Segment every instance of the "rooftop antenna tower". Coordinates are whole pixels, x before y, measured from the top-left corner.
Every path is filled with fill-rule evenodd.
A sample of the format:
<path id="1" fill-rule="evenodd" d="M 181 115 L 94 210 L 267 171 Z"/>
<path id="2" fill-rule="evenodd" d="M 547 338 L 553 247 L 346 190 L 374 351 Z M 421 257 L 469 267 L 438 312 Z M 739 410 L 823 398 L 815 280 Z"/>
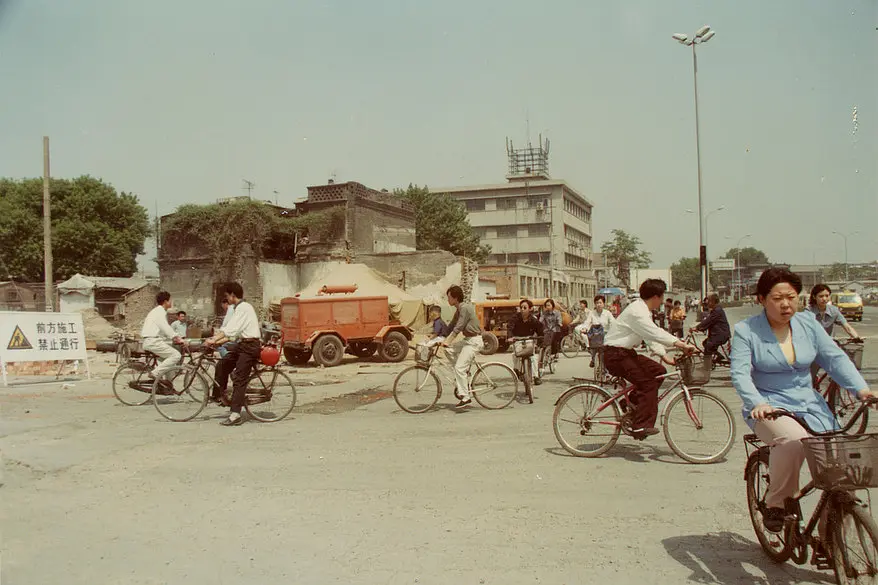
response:
<path id="1" fill-rule="evenodd" d="M 243 179 L 244 187 L 243 185 L 242 190 L 246 190 L 247 192 L 247 197 L 252 199 L 251 194 L 252 196 L 252 191 L 255 187 L 255 182 L 245 179 Z"/>

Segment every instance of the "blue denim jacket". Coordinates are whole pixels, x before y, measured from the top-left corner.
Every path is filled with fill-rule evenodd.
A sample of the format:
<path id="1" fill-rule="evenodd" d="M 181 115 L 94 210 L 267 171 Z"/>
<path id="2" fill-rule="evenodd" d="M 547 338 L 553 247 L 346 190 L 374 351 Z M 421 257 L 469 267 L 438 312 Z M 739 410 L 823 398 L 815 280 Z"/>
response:
<path id="1" fill-rule="evenodd" d="M 816 361 L 840 386 L 854 393 L 868 387 L 865 380 L 845 353 L 824 330 L 811 313 L 796 313 L 791 320 L 792 338 L 796 356 L 794 364 L 789 365 L 764 312 L 739 322 L 735 327 L 731 350 L 731 377 L 733 385 L 743 401 L 743 416 L 752 429 L 754 422 L 748 414 L 755 406 L 766 403 L 799 414 L 816 431 L 837 428 L 835 418 L 822 396 L 813 389 L 810 368 L 811 363 Z"/>

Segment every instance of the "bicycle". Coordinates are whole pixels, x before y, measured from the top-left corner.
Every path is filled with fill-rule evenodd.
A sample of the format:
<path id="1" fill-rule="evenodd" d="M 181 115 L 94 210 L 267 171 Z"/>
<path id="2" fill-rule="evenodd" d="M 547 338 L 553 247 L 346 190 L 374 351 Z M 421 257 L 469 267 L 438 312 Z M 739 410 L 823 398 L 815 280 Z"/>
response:
<path id="1" fill-rule="evenodd" d="M 729 368 L 731 365 L 730 355 L 731 351 L 731 339 L 729 341 L 718 346 L 712 356 L 712 369 L 719 367 Z M 703 354 L 703 342 L 699 343 L 694 333 L 690 331 L 685 338 L 685 342 L 698 348 Z"/>
<path id="2" fill-rule="evenodd" d="M 786 416 L 795 420 L 813 436 L 802 440 L 812 479 L 792 497 L 786 499 L 784 526 L 778 534 L 765 529 L 763 518 L 766 511 L 765 496 L 770 479 L 768 467 L 770 447 L 761 443 L 754 433 L 744 436 L 748 457 L 744 467 L 749 515 L 758 540 L 767 556 L 779 564 L 791 559 L 797 564 L 804 565 L 808 559 L 808 548 L 812 548 L 810 563 L 821 569 L 832 568 L 838 584 L 878 582 L 878 527 L 866 509 L 867 505 L 853 494 L 857 490 L 878 486 L 878 474 L 872 474 L 878 463 L 878 434 L 846 435 L 855 420 L 877 401 L 870 400 L 862 404 L 845 426 L 829 432 L 816 432 L 795 414 L 785 411 L 776 411 L 770 415 L 774 418 Z M 804 529 L 800 500 L 817 489 L 822 491 L 818 504 Z M 825 521 L 824 540 L 813 532 L 823 517 Z M 857 540 L 864 554 L 849 549 Z M 853 524 L 854 534 L 846 536 L 845 529 Z M 865 568 L 855 567 L 857 560 L 865 561 Z"/>
<path id="3" fill-rule="evenodd" d="M 535 354 L 535 349 L 537 340 L 536 336 L 527 337 L 509 338 L 513 345 L 513 360 L 514 366 L 519 366 L 521 374 L 518 374 L 519 370 L 514 368 L 516 373 L 522 381 L 524 385 L 525 393 L 529 403 L 533 404 L 533 390 L 534 382 L 532 356 Z"/>
<path id="4" fill-rule="evenodd" d="M 152 395 L 156 410 L 165 418 L 173 422 L 183 422 L 191 420 L 200 414 L 207 405 L 215 383 L 208 375 L 203 365 L 206 360 L 212 360 L 213 347 L 204 346 L 192 349 L 203 353 L 192 363 L 178 366 L 168 371 L 153 384 Z M 290 378 L 276 364 L 268 365 L 257 362 L 248 380 L 245 395 L 244 407 L 251 417 L 262 422 L 277 422 L 287 417 L 295 406 L 297 398 L 296 390 Z M 276 338 L 262 345 L 264 347 L 282 348 L 282 339 Z M 230 404 L 233 390 L 227 387 L 224 400 Z M 169 382 L 170 388 L 162 386 L 161 381 Z"/>
<path id="5" fill-rule="evenodd" d="M 416 365 L 404 369 L 396 376 L 393 386 L 393 396 L 400 409 L 413 414 L 419 414 L 430 410 L 441 398 L 443 387 L 441 380 L 448 382 L 455 388 L 455 395 L 458 399 L 462 398 L 457 391 L 454 377 L 450 371 L 454 364 L 450 360 L 437 357 L 440 345 L 428 346 L 420 344 L 415 347 Z M 475 371 L 469 378 L 469 389 L 476 402 L 486 409 L 496 410 L 504 408 L 516 399 L 518 388 L 518 378 L 512 368 L 500 362 L 479 363 L 473 360 Z"/>
<path id="6" fill-rule="evenodd" d="M 714 394 L 701 388 L 710 379 L 710 370 L 692 356 L 682 356 L 676 359 L 676 371 L 660 375 L 658 379 L 679 378 L 676 382 L 659 396 L 659 404 L 670 396 L 661 414 L 661 424 L 666 441 L 674 453 L 690 463 L 702 464 L 713 463 L 723 458 L 733 446 L 736 430 L 735 417 L 723 400 Z M 632 435 L 631 420 L 633 412 L 628 396 L 635 386 L 619 378 L 611 378 L 614 394 L 599 385 L 583 384 L 571 387 L 556 401 L 553 416 L 553 429 L 557 440 L 568 453 L 582 457 L 598 457 L 610 450 L 618 440 L 621 433 Z M 684 438 L 685 431 L 690 428 L 696 432 L 690 441 Z M 584 437 L 590 437 L 594 444 L 582 444 Z M 598 433 L 599 429 L 608 429 L 605 434 Z M 565 435 L 565 429 L 571 433 L 569 440 Z M 719 430 L 707 434 L 713 427 Z M 562 422 L 569 425 L 562 429 Z"/>
<path id="7" fill-rule="evenodd" d="M 582 350 L 588 350 L 588 345 L 577 332 L 574 330 L 562 338 L 560 346 L 561 353 L 567 358 L 576 358 Z"/>
<path id="8" fill-rule="evenodd" d="M 858 408 L 858 400 L 846 390 L 842 388 L 833 380 L 829 377 L 829 382 L 825 390 L 821 389 L 821 385 L 828 377 L 828 373 L 824 371 L 817 379 L 815 383 L 815 388 L 825 399 L 834 415 L 842 425 L 847 421 L 849 416 Z M 846 353 L 859 371 L 862 366 L 862 356 L 865 342 L 862 338 L 840 339 L 835 337 L 834 340 Z M 868 411 L 864 411 L 859 425 L 853 434 L 860 434 L 864 433 L 868 424 Z"/>
<path id="9" fill-rule="evenodd" d="M 159 361 L 158 356 L 148 351 L 138 352 L 134 351 L 131 359 L 119 366 L 114 374 L 112 381 L 113 392 L 117 399 L 122 403 L 129 406 L 140 406 L 152 401 L 153 388 L 155 381 L 150 374 L 156 367 Z M 212 381 L 214 377 L 213 370 L 216 360 L 212 358 L 207 358 L 199 364 L 201 371 Z M 182 365 L 188 356 L 190 365 L 194 362 L 191 350 L 181 345 L 174 345 L 182 355 L 177 365 Z"/>
<path id="10" fill-rule="evenodd" d="M 124 364 L 131 360 L 132 356 L 131 343 L 136 341 L 136 338 L 127 334 L 123 331 L 118 331 L 113 334 L 113 339 L 115 343 L 115 357 L 116 363 Z"/>

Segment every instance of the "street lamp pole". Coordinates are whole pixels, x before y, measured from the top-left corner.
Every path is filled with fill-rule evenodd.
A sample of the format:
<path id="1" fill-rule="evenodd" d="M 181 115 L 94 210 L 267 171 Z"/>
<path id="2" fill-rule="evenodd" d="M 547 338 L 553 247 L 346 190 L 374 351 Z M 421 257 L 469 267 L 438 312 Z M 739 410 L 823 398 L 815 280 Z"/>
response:
<path id="1" fill-rule="evenodd" d="M 740 261 L 741 245 L 742 241 L 750 237 L 753 234 L 746 234 L 740 238 L 739 238 L 735 246 L 736 254 L 736 261 L 737 283 L 738 292 L 736 300 L 739 300 L 743 296 L 742 293 L 743 288 L 741 280 L 741 270 Z M 728 235 L 725 239 L 731 239 Z"/>
<path id="2" fill-rule="evenodd" d="M 705 264 L 708 265 L 708 269 L 704 273 L 707 279 L 703 281 L 706 285 L 705 290 L 710 290 L 709 271 L 709 265 L 706 251 L 709 245 L 709 233 L 708 229 L 709 225 L 709 217 L 714 214 L 722 211 L 727 208 L 723 205 L 702 215 L 700 207 L 698 212 L 699 218 L 699 231 L 703 233 L 703 238 L 702 244 L 705 251 Z M 686 213 L 696 213 L 692 210 L 687 208 Z M 702 300 L 706 295 L 705 291 L 702 296 Z M 703 224 L 703 232 L 701 227 Z"/>
<path id="3" fill-rule="evenodd" d="M 848 250 L 848 238 L 858 234 L 860 232 L 855 231 L 848 234 L 844 234 L 837 231 L 833 231 L 832 233 L 838 235 L 843 238 L 844 242 L 844 256 L 845 278 L 845 283 L 846 285 L 849 281 Z"/>
<path id="4" fill-rule="evenodd" d="M 701 275 L 701 298 L 706 297 L 708 284 L 707 253 L 704 237 L 702 195 L 702 175 L 700 153 L 700 128 L 698 106 L 697 73 L 697 62 L 696 45 L 706 42 L 715 35 L 715 31 L 711 30 L 709 26 L 705 25 L 699 29 L 690 41 L 689 36 L 679 33 L 675 34 L 671 37 L 679 42 L 692 48 L 695 106 L 696 144 L 698 192 L 699 238 L 699 259 Z"/>

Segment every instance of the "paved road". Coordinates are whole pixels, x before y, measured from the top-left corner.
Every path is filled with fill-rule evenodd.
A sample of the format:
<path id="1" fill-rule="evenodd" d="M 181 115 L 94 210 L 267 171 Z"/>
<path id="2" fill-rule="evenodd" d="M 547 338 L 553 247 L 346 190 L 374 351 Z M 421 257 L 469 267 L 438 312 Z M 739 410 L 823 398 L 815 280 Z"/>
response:
<path id="1" fill-rule="evenodd" d="M 417 416 L 400 412 L 387 392 L 395 367 L 350 368 L 338 384 L 302 387 L 304 407 L 286 422 L 226 428 L 217 425 L 223 412 L 215 408 L 203 419 L 178 425 L 164 421 L 151 407 L 125 408 L 111 399 L 108 380 L 101 380 L 62 390 L 58 384 L 1 391 L 3 415 L 0 443 L 4 454 L 2 500 L 4 549 L 3 584 L 349 584 L 686 583 L 830 583 L 830 573 L 768 562 L 755 542 L 746 512 L 742 476 L 744 447 L 738 442 L 726 462 L 708 466 L 691 466 L 676 459 L 660 437 L 643 444 L 624 439 L 602 460 L 566 457 L 551 431 L 552 403 L 573 376 L 584 371 L 584 358 L 562 361 L 557 376 L 539 389 L 537 403 L 494 412 L 475 408 L 457 414 L 449 391 L 436 411 Z M 725 376 L 714 380 L 715 389 L 737 410 L 739 403 Z M 878 311 L 870 307 L 860 328 L 865 335 L 878 336 Z M 877 364 L 875 342 L 870 340 L 865 365 Z M 314 371 L 302 370 L 296 378 L 307 381 Z M 734 320 L 747 311 L 729 311 Z M 359 395 L 336 397 L 363 388 Z"/>

